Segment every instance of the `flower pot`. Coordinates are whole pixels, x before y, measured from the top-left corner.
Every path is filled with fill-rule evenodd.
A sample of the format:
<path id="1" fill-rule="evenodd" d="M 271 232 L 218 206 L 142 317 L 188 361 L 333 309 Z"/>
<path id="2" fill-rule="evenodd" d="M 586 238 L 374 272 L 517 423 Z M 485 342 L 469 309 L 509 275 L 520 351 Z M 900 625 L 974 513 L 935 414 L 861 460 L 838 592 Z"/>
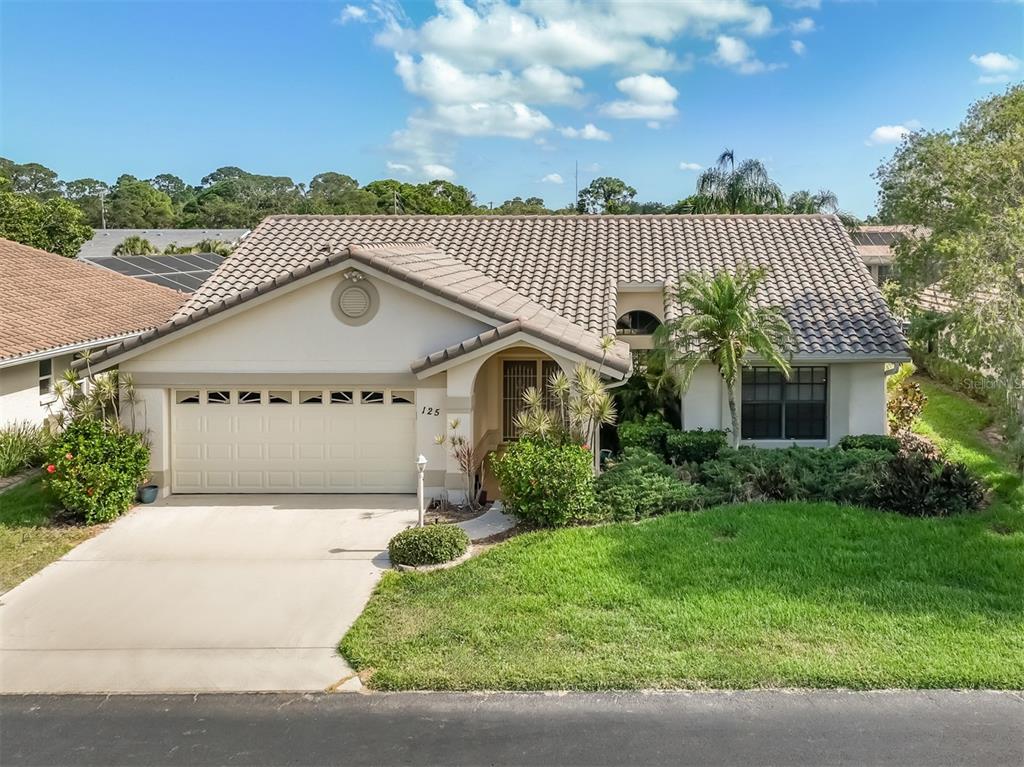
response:
<path id="1" fill-rule="evenodd" d="M 138 493 L 138 497 L 141 502 L 145 504 L 150 504 L 156 501 L 158 496 L 159 488 L 156 484 L 151 484 L 140 487 Z"/>

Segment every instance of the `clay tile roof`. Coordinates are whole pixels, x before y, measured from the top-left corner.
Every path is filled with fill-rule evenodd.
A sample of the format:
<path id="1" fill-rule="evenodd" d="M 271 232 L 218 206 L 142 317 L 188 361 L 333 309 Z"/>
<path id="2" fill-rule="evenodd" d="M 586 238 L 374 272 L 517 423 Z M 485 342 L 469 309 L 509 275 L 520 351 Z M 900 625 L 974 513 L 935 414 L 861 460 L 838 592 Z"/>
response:
<path id="1" fill-rule="evenodd" d="M 183 304 L 185 294 L 95 266 L 0 238 L 0 362 L 31 354 L 115 338 L 142 331 L 164 323 Z"/>
<path id="2" fill-rule="evenodd" d="M 904 337 L 838 217 L 824 215 L 489 216 L 286 216 L 266 218 L 178 311 L 178 319 L 194 315 L 278 276 L 311 266 L 346 246 L 371 243 L 428 243 L 445 254 L 446 266 L 418 267 L 425 281 L 452 281 L 456 262 L 508 288 L 491 299 L 517 317 L 539 306 L 596 335 L 614 333 L 616 286 L 621 282 L 674 284 L 687 271 L 714 272 L 744 263 L 766 266 L 770 274 L 757 299 L 763 304 L 781 304 L 796 333 L 799 355 L 853 355 L 906 357 L 907 349 Z M 494 285 L 473 285 L 467 271 L 467 292 L 476 297 Z M 669 317 L 680 312 L 668 297 Z"/>

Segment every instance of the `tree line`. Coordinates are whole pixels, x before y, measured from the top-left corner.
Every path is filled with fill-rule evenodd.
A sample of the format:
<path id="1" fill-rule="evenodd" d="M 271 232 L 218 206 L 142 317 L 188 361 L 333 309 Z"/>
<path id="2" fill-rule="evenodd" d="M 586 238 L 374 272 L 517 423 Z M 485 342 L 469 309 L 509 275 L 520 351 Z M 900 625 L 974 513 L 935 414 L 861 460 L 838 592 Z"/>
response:
<path id="1" fill-rule="evenodd" d="M 0 157 L 0 235 L 72 257 L 95 228 L 251 228 L 270 214 L 453 214 L 488 215 L 698 213 L 840 212 L 836 195 L 826 190 L 818 192 L 800 191 L 786 197 L 759 160 L 736 161 L 733 151 L 727 149 L 713 166 L 699 175 L 694 193 L 674 203 L 638 202 L 636 189 L 619 178 L 607 176 L 594 179 L 580 191 L 575 205 L 552 209 L 539 197 L 513 197 L 494 207 L 480 204 L 469 188 L 442 179 L 416 184 L 386 178 L 363 185 L 347 174 L 331 171 L 315 175 L 307 184 L 288 177 L 257 174 L 233 166 L 219 167 L 193 186 L 171 172 L 144 179 L 123 173 L 112 185 L 92 177 L 63 181 L 55 171 L 39 163 L 19 163 Z"/>

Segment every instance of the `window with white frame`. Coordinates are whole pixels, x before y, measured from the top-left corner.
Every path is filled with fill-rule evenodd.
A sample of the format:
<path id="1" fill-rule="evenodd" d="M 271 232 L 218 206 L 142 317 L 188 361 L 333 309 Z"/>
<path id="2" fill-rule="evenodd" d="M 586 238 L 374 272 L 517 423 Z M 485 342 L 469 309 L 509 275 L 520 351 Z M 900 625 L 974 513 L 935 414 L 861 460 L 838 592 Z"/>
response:
<path id="1" fill-rule="evenodd" d="M 38 384 L 40 396 L 46 396 L 54 394 L 53 362 L 52 359 L 39 360 L 38 367 Z"/>

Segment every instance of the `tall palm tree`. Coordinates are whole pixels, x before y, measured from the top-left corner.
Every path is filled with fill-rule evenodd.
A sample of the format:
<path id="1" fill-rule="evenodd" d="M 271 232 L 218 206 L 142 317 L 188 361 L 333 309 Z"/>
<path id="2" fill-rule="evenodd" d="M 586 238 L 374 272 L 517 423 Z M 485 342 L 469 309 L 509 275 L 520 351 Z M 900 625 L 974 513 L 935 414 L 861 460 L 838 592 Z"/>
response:
<path id="1" fill-rule="evenodd" d="M 696 213 L 763 213 L 783 209 L 785 202 L 781 189 L 770 177 L 763 163 L 755 159 L 748 159 L 736 165 L 734 151 L 727 148 L 719 157 L 715 166 L 702 172 L 698 178 L 696 192 L 693 202 Z"/>
<path id="2" fill-rule="evenodd" d="M 133 255 L 148 255 L 155 254 L 159 252 L 156 246 L 147 239 L 138 235 L 130 235 L 112 249 L 112 255 L 116 256 Z"/>
<path id="3" fill-rule="evenodd" d="M 672 377 L 660 381 L 659 385 L 670 383 L 681 391 L 686 391 L 697 367 L 708 361 L 715 365 L 726 386 L 731 420 L 731 438 L 734 446 L 738 446 L 740 438 L 740 422 L 735 393 L 746 355 L 750 353 L 776 367 L 788 378 L 792 368 L 785 356 L 791 345 L 792 331 L 780 308 L 773 306 L 757 306 L 754 295 L 767 274 L 763 269 L 741 265 L 734 275 L 723 271 L 712 277 L 701 273 L 691 273 L 683 277 L 677 295 L 683 313 L 681 317 L 662 326 L 656 331 L 655 340 Z"/>
<path id="4" fill-rule="evenodd" d="M 806 190 L 802 190 L 792 193 L 787 200 L 786 206 L 787 212 L 801 214 L 828 213 L 838 213 L 838 197 L 831 191 L 824 188 L 815 193 Z"/>

